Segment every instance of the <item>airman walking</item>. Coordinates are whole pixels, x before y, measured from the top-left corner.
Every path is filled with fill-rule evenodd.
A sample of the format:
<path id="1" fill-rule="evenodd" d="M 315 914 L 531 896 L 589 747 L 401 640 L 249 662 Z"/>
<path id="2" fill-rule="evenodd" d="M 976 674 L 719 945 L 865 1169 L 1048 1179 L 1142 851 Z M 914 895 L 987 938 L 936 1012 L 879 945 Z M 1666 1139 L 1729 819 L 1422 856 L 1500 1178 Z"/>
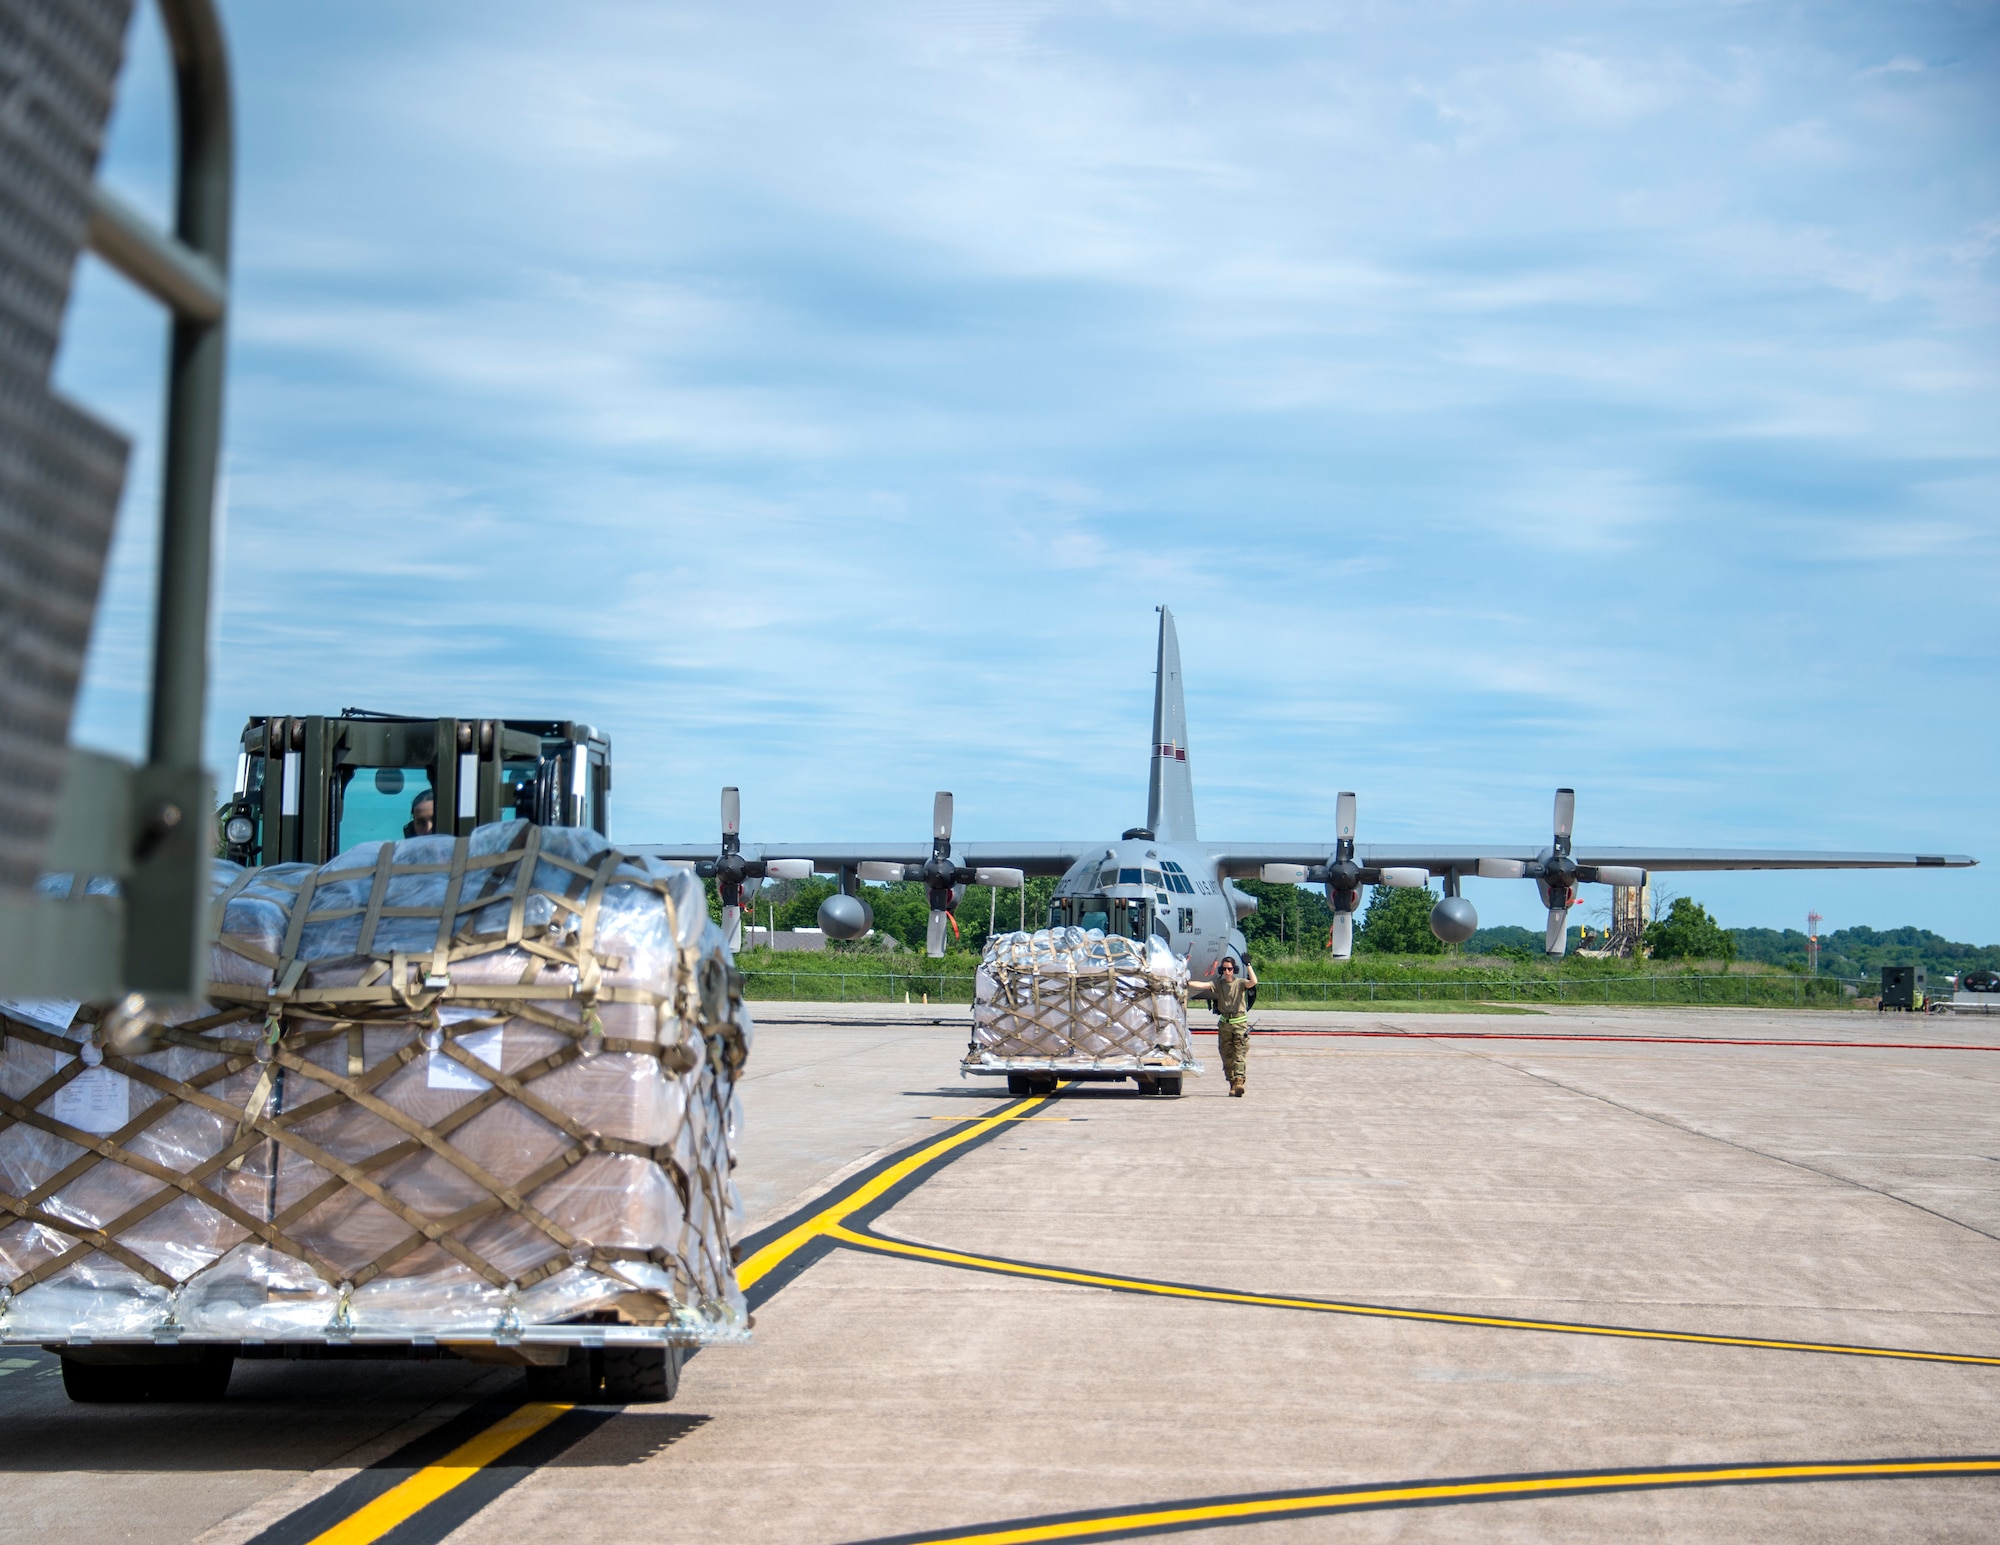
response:
<path id="1" fill-rule="evenodd" d="M 1245 1092 L 1249 1028 L 1248 1011 L 1248 993 L 1258 985 L 1254 967 L 1246 964 L 1244 978 L 1239 979 L 1235 959 L 1226 956 L 1218 962 L 1212 979 L 1190 981 L 1188 997 L 1209 999 L 1217 1014 L 1218 1051 L 1230 1084 L 1229 1094 L 1241 1098 Z"/>

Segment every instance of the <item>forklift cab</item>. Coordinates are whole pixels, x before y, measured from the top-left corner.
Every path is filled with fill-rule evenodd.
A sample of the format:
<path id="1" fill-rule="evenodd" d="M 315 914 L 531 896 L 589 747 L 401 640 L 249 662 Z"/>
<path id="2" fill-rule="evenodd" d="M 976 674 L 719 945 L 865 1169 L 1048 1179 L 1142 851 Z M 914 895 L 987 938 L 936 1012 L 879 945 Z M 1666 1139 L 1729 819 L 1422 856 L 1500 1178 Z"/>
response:
<path id="1" fill-rule="evenodd" d="M 1170 941 L 1165 922 L 1155 920 L 1153 905 L 1142 898 L 1095 895 L 1058 897 L 1052 905 L 1049 926 L 1056 928 L 1070 926 L 1128 938 L 1143 943 L 1153 932 Z"/>
<path id="2" fill-rule="evenodd" d="M 478 825 L 519 818 L 542 824 L 586 827 L 608 837 L 608 799 L 611 783 L 609 739 L 590 726 L 570 721 L 474 719 L 408 719 L 348 709 L 338 716 L 252 717 L 246 726 L 237 759 L 233 795 L 220 820 L 226 857 L 247 866 L 292 862 L 322 863 L 360 843 L 425 834 L 417 809 L 428 796 L 433 833 L 462 836 Z"/>

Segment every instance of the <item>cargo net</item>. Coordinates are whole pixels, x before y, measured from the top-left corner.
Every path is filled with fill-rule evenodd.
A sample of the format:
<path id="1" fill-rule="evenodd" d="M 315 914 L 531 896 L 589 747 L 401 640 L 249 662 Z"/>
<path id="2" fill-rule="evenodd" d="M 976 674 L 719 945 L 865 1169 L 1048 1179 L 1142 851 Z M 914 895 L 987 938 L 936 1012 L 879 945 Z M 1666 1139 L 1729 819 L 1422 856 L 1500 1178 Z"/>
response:
<path id="1" fill-rule="evenodd" d="M 752 1032 L 737 976 L 692 875 L 606 849 L 597 834 L 511 822 L 446 837 L 362 845 L 324 866 L 216 867 L 210 1002 L 160 1014 L 18 1001 L 0 1007 L 0 1335 L 7 1339 L 174 1336 L 309 1340 L 422 1334 L 504 1339 L 526 1327 L 578 1322 L 652 1327 L 648 1339 L 693 1344 L 744 1339 L 748 1322 L 731 1261 L 738 1079 Z"/>
<path id="2" fill-rule="evenodd" d="M 1188 1034 L 1186 1012 L 1187 967 L 1160 940 L 1137 942 L 1095 931 L 1062 928 L 998 936 L 988 944 L 977 973 L 972 1038 L 962 1067 L 971 1070 L 1032 1066 L 1114 1069 L 1164 1069 L 1200 1072 Z"/>

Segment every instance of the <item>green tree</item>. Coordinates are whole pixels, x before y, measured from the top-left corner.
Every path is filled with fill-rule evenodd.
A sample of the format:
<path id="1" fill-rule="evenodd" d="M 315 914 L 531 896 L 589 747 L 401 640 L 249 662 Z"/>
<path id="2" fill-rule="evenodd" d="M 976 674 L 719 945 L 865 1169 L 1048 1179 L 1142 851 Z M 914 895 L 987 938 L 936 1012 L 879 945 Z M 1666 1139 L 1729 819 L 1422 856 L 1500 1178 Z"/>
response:
<path id="1" fill-rule="evenodd" d="M 1436 955 L 1444 953 L 1444 945 L 1430 930 L 1429 917 L 1437 897 L 1427 888 L 1410 889 L 1373 886 L 1354 942 L 1357 953 Z"/>
<path id="2" fill-rule="evenodd" d="M 1266 883 L 1251 878 L 1235 882 L 1239 888 L 1258 899 L 1258 909 L 1240 924 L 1250 948 L 1261 958 L 1284 955 L 1324 955 L 1328 949 L 1331 911 L 1322 890 L 1285 883 Z"/>
<path id="3" fill-rule="evenodd" d="M 956 938 L 947 930 L 946 953 L 981 953 L 987 943 L 989 916 L 998 933 L 1008 933 L 1023 925 L 1030 931 L 1046 926 L 1055 877 L 1037 877 L 1027 880 L 1025 898 L 1012 889 L 1000 889 L 995 896 L 987 887 L 967 886 L 955 912 L 960 929 Z M 893 937 L 906 947 L 920 952 L 926 947 L 929 909 L 925 887 L 912 881 L 884 885 L 864 884 L 860 892 L 873 910 L 876 931 Z M 773 919 L 778 930 L 817 927 L 818 906 L 837 889 L 833 880 L 816 876 L 808 880 L 766 882 L 754 900 L 756 924 L 763 927 Z M 720 916 L 710 883 L 712 915 Z M 835 940 L 834 948 L 848 947 Z"/>
<path id="4" fill-rule="evenodd" d="M 1667 916 L 1649 925 L 1645 930 L 1644 941 L 1651 956 L 1659 960 L 1687 959 L 1733 961 L 1736 951 L 1736 941 L 1727 930 L 1722 929 L 1703 907 L 1688 897 L 1678 897 L 1672 903 Z"/>

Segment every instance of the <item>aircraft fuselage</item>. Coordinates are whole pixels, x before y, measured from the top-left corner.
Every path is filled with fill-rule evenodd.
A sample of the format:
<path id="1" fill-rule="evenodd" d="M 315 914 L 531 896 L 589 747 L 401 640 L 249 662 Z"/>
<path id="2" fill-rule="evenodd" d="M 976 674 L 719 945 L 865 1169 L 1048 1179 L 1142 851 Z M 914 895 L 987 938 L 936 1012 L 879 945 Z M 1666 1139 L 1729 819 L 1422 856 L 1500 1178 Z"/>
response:
<path id="1" fill-rule="evenodd" d="M 1139 940 L 1157 936 L 1187 962 L 1194 976 L 1207 977 L 1221 958 L 1244 959 L 1245 940 L 1237 924 L 1256 904 L 1221 875 L 1215 858 L 1201 847 L 1133 837 L 1106 844 L 1077 861 L 1060 877 L 1052 901 L 1047 925 L 1093 928 Z"/>

